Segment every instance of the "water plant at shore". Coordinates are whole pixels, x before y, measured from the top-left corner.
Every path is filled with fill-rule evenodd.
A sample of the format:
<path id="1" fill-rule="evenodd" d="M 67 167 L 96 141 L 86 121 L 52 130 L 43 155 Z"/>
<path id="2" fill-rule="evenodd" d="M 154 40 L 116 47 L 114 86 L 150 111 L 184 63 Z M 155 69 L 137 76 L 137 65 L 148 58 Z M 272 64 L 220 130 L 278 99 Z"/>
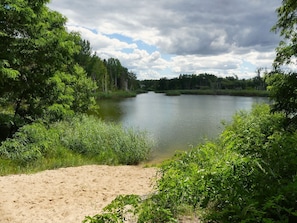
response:
<path id="1" fill-rule="evenodd" d="M 125 129 L 119 125 L 110 123 L 106 123 L 92 116 L 82 115 L 78 115 L 70 119 L 54 123 L 47 125 L 41 122 L 36 122 L 22 127 L 19 131 L 15 133 L 14 137 L 2 142 L 0 148 L 0 175 L 32 171 L 38 171 L 46 169 L 87 164 L 108 164 L 112 165 L 123 164 L 136 164 L 149 159 L 153 145 L 152 141 L 145 132 L 138 131 L 131 129 Z"/>

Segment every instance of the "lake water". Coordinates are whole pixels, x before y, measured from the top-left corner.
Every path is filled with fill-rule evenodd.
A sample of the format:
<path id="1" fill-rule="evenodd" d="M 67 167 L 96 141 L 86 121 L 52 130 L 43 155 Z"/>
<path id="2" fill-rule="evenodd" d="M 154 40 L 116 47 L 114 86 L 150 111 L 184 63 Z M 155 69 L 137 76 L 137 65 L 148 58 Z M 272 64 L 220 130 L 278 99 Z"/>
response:
<path id="1" fill-rule="evenodd" d="M 134 98 L 130 98 L 121 100 L 107 100 L 99 101 L 100 111 L 101 118 L 105 120 L 120 123 L 125 127 L 131 127 L 138 130 L 144 130 L 153 138 L 156 143 L 156 148 L 152 158 L 156 161 L 171 157 L 177 150 L 186 150 L 203 142 L 206 138 L 211 139 L 217 137 L 223 129 L 222 121 L 227 122 L 231 121 L 236 111 L 243 110 L 251 110 L 253 103 L 268 103 L 268 98 L 248 97 L 197 95 L 166 96 L 163 94 L 157 94 L 153 92 L 145 94 L 141 94 Z"/>

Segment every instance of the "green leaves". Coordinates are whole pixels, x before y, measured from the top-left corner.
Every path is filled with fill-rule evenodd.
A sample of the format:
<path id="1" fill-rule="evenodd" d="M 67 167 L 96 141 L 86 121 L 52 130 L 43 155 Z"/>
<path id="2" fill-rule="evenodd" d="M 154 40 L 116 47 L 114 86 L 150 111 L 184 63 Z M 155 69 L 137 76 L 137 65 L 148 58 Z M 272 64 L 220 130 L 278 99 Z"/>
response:
<path id="1" fill-rule="evenodd" d="M 171 160 L 166 161 L 161 165 L 155 193 L 138 202 L 133 212 L 137 217 L 137 222 L 178 222 L 178 217 L 190 213 L 198 216 L 200 222 L 220 222 L 224 223 L 251 222 L 274 222 L 285 223 L 289 221 L 289 216 L 295 216 L 297 208 L 296 204 L 297 190 L 297 157 L 297 131 L 289 132 L 283 129 L 282 123 L 285 118 L 283 114 L 271 114 L 268 105 L 258 105 L 253 107 L 251 112 L 240 112 L 235 115 L 232 122 L 225 129 L 218 140 L 200 145 L 190 151 L 176 154 Z M 107 213 L 113 216 L 117 220 L 123 220 L 116 213 L 121 213 L 117 208 L 124 211 L 122 203 L 113 202 L 111 211 Z M 91 218 L 94 222 L 102 222 L 95 220 L 105 216 L 105 213 Z M 123 196 L 118 199 L 128 201 Z"/>
<path id="2" fill-rule="evenodd" d="M 15 133 L 14 137 L 3 141 L 0 146 L 0 159 L 8 160 L 21 167 L 32 166 L 48 162 L 52 159 L 58 159 L 71 156 L 81 157 L 98 164 L 123 164 L 134 165 L 150 158 L 151 152 L 153 145 L 151 141 L 144 132 L 138 132 L 131 129 L 127 131 L 118 125 L 111 124 L 107 124 L 94 117 L 84 115 L 80 116 L 76 116 L 60 122 L 57 122 L 47 125 L 41 122 L 36 122 L 22 127 Z M 52 113 L 58 114 L 66 110 L 60 105 L 54 105 L 50 107 Z M 65 160 L 66 164 L 71 161 Z"/>
<path id="3" fill-rule="evenodd" d="M 6 60 L 1 60 L 0 63 L 0 74 L 1 74 L 3 79 L 5 78 L 16 79 L 18 77 L 19 73 L 19 72 L 10 68 L 10 65 L 8 61 Z"/>
<path id="4" fill-rule="evenodd" d="M 273 73 L 266 76 L 266 81 L 268 85 L 268 89 L 270 94 L 270 96 L 273 101 L 271 108 L 271 112 L 280 112 L 285 114 L 286 118 L 284 125 L 287 129 L 291 128 L 296 129 L 297 123 L 297 119 L 296 115 L 297 109 L 297 92 L 296 88 L 297 84 L 297 73 L 282 74 L 280 73 Z"/>
<path id="5" fill-rule="evenodd" d="M 279 46 L 276 50 L 277 53 L 276 58 L 274 62 L 274 66 L 277 68 L 281 65 L 293 63 L 292 59 L 297 56 L 297 34 L 296 30 L 297 18 L 296 13 L 297 5 L 295 0 L 283 0 L 281 5 L 277 10 L 278 17 L 278 21 L 272 29 L 274 32 L 280 31 L 280 35 L 286 40 L 280 42 Z"/>
<path id="6" fill-rule="evenodd" d="M 64 123 L 67 125 L 67 129 L 62 136 L 62 143 L 68 148 L 78 153 L 91 157 L 97 156 L 98 159 L 105 163 L 124 164 L 132 165 L 148 159 L 150 155 L 153 144 L 144 132 L 135 131 L 131 129 L 127 130 L 124 129 L 120 126 L 112 124 L 107 124 L 93 117 L 82 116 L 74 118 L 71 123 Z"/>
<path id="7" fill-rule="evenodd" d="M 76 65 L 74 61 L 74 55 L 79 52 L 80 48 L 78 44 L 80 37 L 77 33 L 68 33 L 65 28 L 66 18 L 57 12 L 49 10 L 44 3 L 49 1 L 36 1 L 19 0 L 15 1 L 5 1 L 4 6 L 0 10 L 0 27 L 1 32 L 0 39 L 0 58 L 4 58 L 0 61 L 0 97 L 6 97 L 6 106 L 13 105 L 15 117 L 12 123 L 16 123 L 16 117 L 22 118 L 25 122 L 30 122 L 40 118 L 44 118 L 50 121 L 60 120 L 76 112 L 86 112 L 89 108 L 94 107 L 95 103 L 92 93 L 97 86 L 87 76 L 83 69 Z"/>

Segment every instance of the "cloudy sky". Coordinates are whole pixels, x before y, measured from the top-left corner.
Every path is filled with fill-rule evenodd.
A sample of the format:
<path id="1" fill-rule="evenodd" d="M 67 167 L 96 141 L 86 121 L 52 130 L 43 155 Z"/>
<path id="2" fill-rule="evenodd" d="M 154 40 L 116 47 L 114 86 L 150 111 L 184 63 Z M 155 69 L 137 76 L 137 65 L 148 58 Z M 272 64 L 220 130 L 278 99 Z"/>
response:
<path id="1" fill-rule="evenodd" d="M 68 18 L 67 28 L 71 31 L 77 31 L 81 33 L 83 39 L 89 40 L 92 48 L 102 59 L 111 57 L 118 58 L 125 67 L 137 74 L 138 79 L 158 79 L 162 77 L 172 78 L 184 74 L 191 74 L 210 73 L 222 77 L 236 75 L 240 78 L 248 78 L 256 75 L 256 69 L 262 67 L 270 69 L 275 55 L 275 49 L 279 41 L 279 35 L 269 31 L 277 19 L 275 11 L 281 4 L 281 0 L 153 0 L 90 0 L 86 1 L 74 0 L 52 0 L 48 7 L 61 13 Z"/>

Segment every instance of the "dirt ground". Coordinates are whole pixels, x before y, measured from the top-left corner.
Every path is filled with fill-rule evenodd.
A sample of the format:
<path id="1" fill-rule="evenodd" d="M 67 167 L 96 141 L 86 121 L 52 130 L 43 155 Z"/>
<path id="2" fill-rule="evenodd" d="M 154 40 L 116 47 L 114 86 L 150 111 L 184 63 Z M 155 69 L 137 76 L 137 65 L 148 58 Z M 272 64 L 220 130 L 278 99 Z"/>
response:
<path id="1" fill-rule="evenodd" d="M 92 165 L 79 167 L 63 168 L 55 170 L 49 170 L 34 174 L 26 175 L 13 175 L 0 177 L 0 222 L 5 223 L 11 222 L 16 223 L 60 223 L 69 222 L 74 223 L 82 222 L 87 215 L 92 216 L 98 213 L 118 195 L 131 194 L 145 195 L 153 192 L 153 184 L 157 169 L 153 168 L 145 168 L 138 166 L 102 166 Z"/>

